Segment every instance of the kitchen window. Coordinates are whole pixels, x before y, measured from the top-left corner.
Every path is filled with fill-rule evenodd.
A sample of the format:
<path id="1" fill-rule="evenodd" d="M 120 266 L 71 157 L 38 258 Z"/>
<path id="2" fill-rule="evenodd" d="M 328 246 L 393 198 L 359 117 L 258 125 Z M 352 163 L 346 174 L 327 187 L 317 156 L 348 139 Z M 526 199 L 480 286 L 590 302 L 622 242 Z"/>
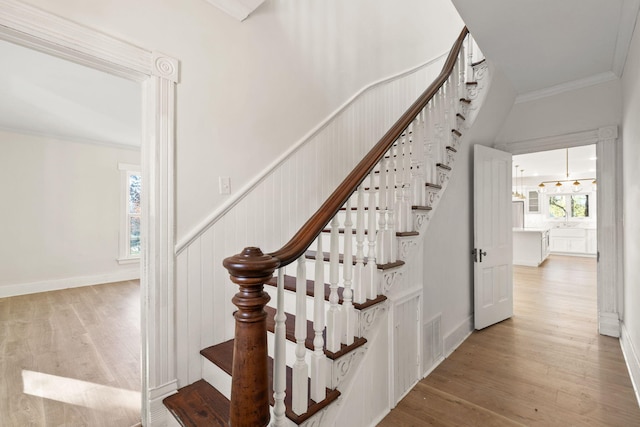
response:
<path id="1" fill-rule="evenodd" d="M 549 218 L 554 219 L 570 219 L 589 218 L 589 194 L 559 194 L 549 196 L 548 213 Z"/>

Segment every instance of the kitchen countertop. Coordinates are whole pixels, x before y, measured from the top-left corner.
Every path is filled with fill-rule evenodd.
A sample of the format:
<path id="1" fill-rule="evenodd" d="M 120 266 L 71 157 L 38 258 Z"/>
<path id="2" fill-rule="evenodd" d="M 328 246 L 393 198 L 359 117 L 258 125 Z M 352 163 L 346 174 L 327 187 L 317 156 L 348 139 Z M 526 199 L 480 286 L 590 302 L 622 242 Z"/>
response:
<path id="1" fill-rule="evenodd" d="M 535 233 L 545 232 L 549 230 L 548 228 L 513 228 L 513 232 L 537 232 Z"/>

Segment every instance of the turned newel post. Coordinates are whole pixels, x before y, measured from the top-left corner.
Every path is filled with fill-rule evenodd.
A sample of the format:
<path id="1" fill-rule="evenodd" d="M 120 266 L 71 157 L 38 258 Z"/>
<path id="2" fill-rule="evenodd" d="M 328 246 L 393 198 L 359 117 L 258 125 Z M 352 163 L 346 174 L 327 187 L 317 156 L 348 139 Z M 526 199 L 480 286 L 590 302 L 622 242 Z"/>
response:
<path id="1" fill-rule="evenodd" d="M 257 247 L 247 247 L 239 254 L 225 259 L 223 264 L 230 274 L 232 281 L 239 285 L 239 291 L 231 300 L 238 308 L 235 317 L 236 321 L 231 394 L 230 425 L 234 427 L 250 427 L 267 426 L 270 420 L 269 403 L 270 385 L 268 381 L 267 364 L 267 342 L 266 313 L 263 308 L 271 298 L 263 290 L 264 283 L 269 280 L 279 264 L 278 259 L 264 253 Z"/>

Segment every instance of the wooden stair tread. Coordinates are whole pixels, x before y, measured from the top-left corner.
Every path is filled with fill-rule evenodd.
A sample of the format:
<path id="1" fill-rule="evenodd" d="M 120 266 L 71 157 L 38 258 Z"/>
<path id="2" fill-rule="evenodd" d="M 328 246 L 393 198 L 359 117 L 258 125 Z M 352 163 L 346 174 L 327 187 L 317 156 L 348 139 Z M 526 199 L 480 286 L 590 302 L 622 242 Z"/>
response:
<path id="1" fill-rule="evenodd" d="M 442 187 L 440 185 L 431 183 L 426 183 L 425 186 L 428 187 L 436 189 L 441 189 Z"/>
<path id="2" fill-rule="evenodd" d="M 396 236 L 399 237 L 411 237 L 418 236 L 419 234 L 419 232 L 415 231 L 409 231 L 407 232 L 396 232 Z"/>
<path id="3" fill-rule="evenodd" d="M 447 145 L 446 150 L 453 152 L 453 153 L 457 153 L 457 150 L 454 148 L 450 146 L 448 146 Z"/>
<path id="4" fill-rule="evenodd" d="M 469 81 L 471 82 L 466 82 L 466 85 L 469 86 L 477 86 L 478 84 L 478 82 L 476 81 Z"/>
<path id="5" fill-rule="evenodd" d="M 394 262 L 383 264 L 377 264 L 377 270 L 385 270 L 401 266 L 405 264 L 403 261 L 398 260 Z M 316 259 L 317 253 L 316 251 L 308 250 L 305 254 L 306 259 Z M 329 252 L 323 252 L 323 260 L 329 263 L 330 259 L 329 258 L 330 254 Z M 339 262 L 344 264 L 344 255 L 339 253 Z M 352 262 L 355 266 L 356 263 L 356 259 L 354 255 Z"/>
<path id="6" fill-rule="evenodd" d="M 233 351 L 234 339 L 203 349 L 200 353 L 206 358 L 228 374 L 232 376 Z M 340 392 L 337 390 L 326 389 L 326 398 L 320 402 L 316 402 L 309 398 L 309 403 L 307 412 L 299 416 L 292 412 L 291 408 L 292 404 L 291 392 L 288 392 L 285 397 L 286 415 L 290 420 L 299 425 L 324 408 L 334 401 L 340 396 Z M 286 371 L 286 390 L 292 390 L 292 369 L 287 366 Z M 273 384 L 273 359 L 268 357 L 267 364 L 269 384 Z M 270 405 L 274 405 L 273 391 L 269 395 Z M 198 426 L 207 424 L 193 424 Z"/>
<path id="7" fill-rule="evenodd" d="M 455 129 L 452 129 L 451 132 L 455 135 L 459 137 L 462 136 L 462 133 Z"/>
<path id="8" fill-rule="evenodd" d="M 405 237 L 408 235 L 405 233 L 416 233 L 410 235 L 419 235 L 419 232 L 415 231 L 416 232 L 396 232 L 396 237 Z M 326 228 L 322 230 L 322 233 L 331 233 L 331 228 Z M 341 234 L 345 234 L 345 229 L 343 228 L 338 228 L 338 233 Z M 354 235 L 358 232 L 357 231 L 354 227 L 352 230 L 352 234 Z M 368 229 L 366 229 L 362 231 L 364 231 L 364 235 L 368 235 Z"/>
<path id="9" fill-rule="evenodd" d="M 451 171 L 451 167 L 442 163 L 438 163 L 435 165 L 439 168 L 444 169 L 450 171 Z"/>
<path id="10" fill-rule="evenodd" d="M 328 351 L 325 347 L 324 352 L 327 357 L 332 360 L 335 360 L 348 353 L 354 349 L 363 345 L 368 341 L 362 337 L 354 337 L 354 342 L 350 345 L 341 344 L 341 349 L 336 352 Z M 286 328 L 286 340 L 296 343 L 295 334 L 295 322 L 296 316 L 286 312 L 285 330 Z M 315 334 L 312 321 L 307 320 L 307 335 L 305 341 L 305 347 L 310 350 L 314 350 L 313 341 Z M 275 332 L 275 322 L 274 317 L 277 310 L 266 305 L 265 310 L 267 313 L 267 330 L 271 332 Z M 326 328 L 323 332 L 323 338 L 326 344 Z"/>
<path id="11" fill-rule="evenodd" d="M 363 303 L 357 303 L 353 302 L 353 307 L 358 310 L 363 310 L 386 300 L 388 298 L 383 295 L 379 295 L 374 299 L 368 299 Z M 284 275 L 284 289 L 288 291 L 295 292 L 296 290 L 296 279 L 294 276 Z M 306 280 L 306 295 L 312 297 L 315 295 L 315 280 Z M 324 299 L 329 302 L 330 290 L 330 284 L 324 283 Z M 343 304 L 343 294 L 344 288 L 338 286 L 339 304 Z M 265 284 L 269 286 L 277 287 L 277 278 L 274 277 Z"/>
<path id="12" fill-rule="evenodd" d="M 464 98 L 460 98 L 459 101 L 466 104 L 470 104 L 472 101 L 470 99 Z"/>
<path id="13" fill-rule="evenodd" d="M 460 113 L 457 113 L 456 116 L 457 117 L 464 121 L 466 121 L 466 120 L 465 116 Z"/>
<path id="14" fill-rule="evenodd" d="M 429 206 L 418 206 L 414 205 L 411 208 L 413 209 L 411 210 L 428 211 L 433 209 Z"/>
<path id="15" fill-rule="evenodd" d="M 197 426 L 228 427 L 230 408 L 230 401 L 223 395 L 203 379 L 192 384 L 182 388 L 175 394 L 164 399 L 163 402 L 166 407 L 183 426 Z"/>
<path id="16" fill-rule="evenodd" d="M 484 58 L 481 60 L 476 62 L 472 62 L 471 65 L 473 67 L 477 66 L 485 62 L 486 60 L 486 58 Z"/>

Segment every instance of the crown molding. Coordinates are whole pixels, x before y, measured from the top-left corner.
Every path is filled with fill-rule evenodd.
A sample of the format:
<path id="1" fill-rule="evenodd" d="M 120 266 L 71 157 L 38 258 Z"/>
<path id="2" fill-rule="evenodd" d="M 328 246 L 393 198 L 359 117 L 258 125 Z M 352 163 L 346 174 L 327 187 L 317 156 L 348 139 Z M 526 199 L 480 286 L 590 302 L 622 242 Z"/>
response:
<path id="1" fill-rule="evenodd" d="M 596 129 L 559 135 L 537 138 L 526 140 L 495 144 L 493 148 L 508 152 L 514 155 L 525 154 L 533 152 L 544 151 L 563 148 L 568 148 L 593 144 L 600 142 L 615 141 L 618 137 L 618 129 L 617 124 Z"/>
<path id="2" fill-rule="evenodd" d="M 218 8 L 239 21 L 243 21 L 262 4 L 265 0 L 204 0 L 208 3 Z"/>
<path id="3" fill-rule="evenodd" d="M 616 42 L 612 67 L 613 73 L 619 77 L 621 77 L 623 73 L 636 22 L 637 17 L 640 9 L 640 0 L 624 0 L 622 6 L 618 35 Z"/>
<path id="4" fill-rule="evenodd" d="M 515 104 L 518 104 L 528 102 L 571 91 L 596 85 L 618 79 L 618 75 L 611 71 L 607 71 L 584 78 L 537 90 L 521 94 L 516 97 Z"/>

